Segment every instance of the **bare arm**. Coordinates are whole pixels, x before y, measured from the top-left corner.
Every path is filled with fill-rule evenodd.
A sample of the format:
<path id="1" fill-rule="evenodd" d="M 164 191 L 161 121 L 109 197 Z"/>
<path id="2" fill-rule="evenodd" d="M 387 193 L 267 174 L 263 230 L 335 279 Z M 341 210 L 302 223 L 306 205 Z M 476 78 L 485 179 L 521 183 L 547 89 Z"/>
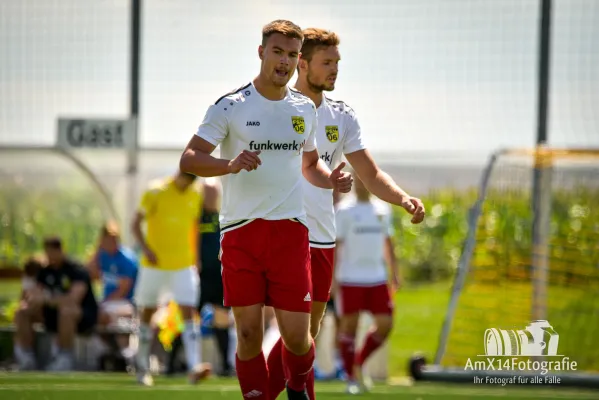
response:
<path id="1" fill-rule="evenodd" d="M 180 160 L 180 169 L 185 172 L 198 176 L 205 177 L 212 177 L 238 173 L 242 170 L 251 171 L 256 170 L 261 163 L 259 156 L 260 151 L 254 151 L 244 150 L 236 157 L 232 160 L 228 160 L 216 158 L 211 155 L 216 147 L 207 141 L 196 135 L 194 135 L 188 144 Z"/>
<path id="2" fill-rule="evenodd" d="M 34 307 L 40 307 L 44 302 L 44 290 L 41 284 L 37 283 L 36 285 L 25 292 L 25 301 Z"/>
<path id="3" fill-rule="evenodd" d="M 205 177 L 222 176 L 230 173 L 229 168 L 230 160 L 216 158 L 211 155 L 216 147 L 204 139 L 194 135 L 189 142 L 180 160 L 180 169 L 185 172 L 193 174 L 197 176 Z"/>
<path id="4" fill-rule="evenodd" d="M 365 149 L 346 154 L 346 157 L 368 190 L 383 201 L 400 206 L 413 215 L 412 223 L 420 223 L 424 219 L 425 211 L 421 201 L 408 195 L 388 174 L 380 169 L 373 159 L 368 150 Z"/>
<path id="5" fill-rule="evenodd" d="M 93 256 L 88 263 L 87 266 L 88 271 L 92 280 L 100 279 L 101 275 L 99 264 L 98 259 L 99 261 L 99 252 L 97 249 Z"/>
<path id="6" fill-rule="evenodd" d="M 87 286 L 85 282 L 81 281 L 74 281 L 68 293 L 62 295 L 54 296 L 45 300 L 45 304 L 55 307 L 65 303 L 70 304 L 80 304 L 87 292 Z"/>
<path id="7" fill-rule="evenodd" d="M 327 168 L 325 163 L 320 159 L 317 150 L 313 150 L 315 151 L 303 152 L 302 159 L 302 172 L 304 177 L 314 186 L 325 189 L 334 189 L 333 184 L 330 179 L 331 171 Z"/>
<path id="8" fill-rule="evenodd" d="M 135 239 L 141 247 L 143 251 L 148 250 L 149 247 L 143 233 L 142 226 L 144 219 L 144 214 L 138 210 L 135 215 L 131 226 L 132 232 Z"/>
<path id="9" fill-rule="evenodd" d="M 353 178 L 348 172 L 341 172 L 345 165 L 344 161 L 334 170 L 331 172 L 323 161 L 319 159 L 318 153 L 315 149 L 314 151 L 304 152 L 302 160 L 302 172 L 304 177 L 314 186 L 325 189 L 335 189 L 342 193 L 347 193 L 351 190 Z"/>
<path id="10" fill-rule="evenodd" d="M 127 277 L 119 278 L 118 286 L 116 290 L 108 296 L 105 300 L 109 301 L 110 300 L 114 300 L 125 299 L 130 290 L 133 284 L 133 280 Z"/>
<path id="11" fill-rule="evenodd" d="M 389 175 L 380 169 L 371 156 L 368 150 L 364 149 L 346 155 L 347 159 L 369 191 L 382 200 L 389 203 L 397 205 L 401 205 L 409 196 L 404 190 L 399 187 Z"/>

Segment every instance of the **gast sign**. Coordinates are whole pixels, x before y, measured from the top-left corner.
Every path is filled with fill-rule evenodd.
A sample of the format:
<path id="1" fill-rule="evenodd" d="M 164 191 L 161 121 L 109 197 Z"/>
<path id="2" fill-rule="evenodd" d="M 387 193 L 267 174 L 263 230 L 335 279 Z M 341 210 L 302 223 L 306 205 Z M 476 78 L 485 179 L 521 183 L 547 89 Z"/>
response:
<path id="1" fill-rule="evenodd" d="M 58 124 L 57 146 L 64 148 L 77 149 L 130 149 L 135 147 L 135 120 L 127 119 L 123 120 L 111 119 L 73 119 L 59 118 Z"/>

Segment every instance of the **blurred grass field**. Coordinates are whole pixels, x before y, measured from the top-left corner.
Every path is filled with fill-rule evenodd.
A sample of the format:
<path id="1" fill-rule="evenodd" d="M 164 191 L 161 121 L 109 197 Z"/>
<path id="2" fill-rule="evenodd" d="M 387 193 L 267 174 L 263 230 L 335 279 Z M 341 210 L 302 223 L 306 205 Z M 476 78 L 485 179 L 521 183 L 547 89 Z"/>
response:
<path id="1" fill-rule="evenodd" d="M 78 400 L 84 398 L 88 400 L 132 400 L 141 395 L 146 400 L 159 400 L 167 396 L 173 400 L 218 399 L 224 400 L 241 398 L 237 381 L 233 379 L 211 379 L 193 387 L 186 384 L 184 378 L 158 378 L 154 388 L 139 387 L 131 377 L 124 374 L 59 374 L 0 373 L 0 398 L 14 400 Z M 412 386 L 406 385 L 399 386 L 389 385 L 375 387 L 371 393 L 358 396 L 359 399 L 367 400 L 372 399 L 402 400 L 406 399 L 423 400 L 450 400 L 465 399 L 469 400 L 500 399 L 520 400 L 529 399 L 597 399 L 597 392 L 567 389 L 563 388 L 549 389 L 536 387 L 478 386 L 447 384 L 417 384 Z M 344 385 L 340 383 L 317 383 L 316 390 L 318 399 L 330 400 L 335 399 L 345 399 L 354 397 L 343 393 Z M 278 399 L 284 399 L 284 394 Z"/>
<path id="2" fill-rule="evenodd" d="M 523 283 L 499 280 L 494 284 L 475 282 L 469 282 L 465 287 L 460 297 L 443 363 L 448 366 L 463 366 L 471 356 L 483 353 L 483 338 L 486 329 L 494 327 L 504 329 L 524 329 L 530 322 L 533 299 L 532 285 Z M 547 319 L 559 335 L 559 354 L 565 355 L 576 361 L 579 370 L 590 372 L 599 372 L 599 348 L 595 345 L 597 334 L 593 327 L 599 326 L 599 293 L 597 289 L 585 290 L 576 286 L 566 287 L 552 285 L 547 287 Z M 526 360 L 525 356 L 521 358 L 522 362 Z"/>

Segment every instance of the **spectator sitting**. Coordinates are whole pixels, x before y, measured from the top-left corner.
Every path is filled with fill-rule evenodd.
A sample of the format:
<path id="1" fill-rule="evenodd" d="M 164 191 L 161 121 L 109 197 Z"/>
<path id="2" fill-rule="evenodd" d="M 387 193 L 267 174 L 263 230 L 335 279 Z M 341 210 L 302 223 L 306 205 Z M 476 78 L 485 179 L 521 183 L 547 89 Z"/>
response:
<path id="1" fill-rule="evenodd" d="M 32 292 L 36 288 L 37 284 L 37 276 L 44 265 L 44 261 L 37 257 L 30 257 L 25 263 L 23 269 L 22 285 L 22 289 L 21 300 L 25 302 L 26 306 L 27 301 L 30 297 Z"/>
<path id="2" fill-rule="evenodd" d="M 64 253 L 62 243 L 59 238 L 47 238 L 44 242 L 44 249 L 48 262 L 47 267 L 40 270 L 37 276 L 37 287 L 32 290 L 27 302 L 27 306 L 19 309 L 15 317 L 16 331 L 15 355 L 19 364 L 22 369 L 35 369 L 35 358 L 33 352 L 33 324 L 38 321 L 40 315 L 47 331 L 57 334 L 58 353 L 48 369 L 54 371 L 65 371 L 72 370 L 74 365 L 73 349 L 76 333 L 87 333 L 95 326 L 98 312 L 97 305 L 92 289 L 89 274 L 81 265 L 69 259 Z"/>
<path id="3" fill-rule="evenodd" d="M 99 324 L 104 325 L 116 323 L 119 317 L 132 317 L 134 312 L 133 301 L 133 294 L 138 268 L 138 261 L 133 251 L 121 245 L 119 229 L 116 223 L 110 222 L 103 226 L 98 248 L 93 258 L 87 266 L 93 279 L 101 279 L 104 289 L 102 302 L 100 306 L 100 313 Z"/>
<path id="4" fill-rule="evenodd" d="M 41 311 L 39 308 L 31 308 L 30 304 L 35 295 L 37 284 L 37 276 L 43 267 L 43 260 L 31 256 L 25 263 L 23 268 L 22 289 L 20 303 L 15 315 L 15 324 L 18 318 L 24 314 L 28 314 L 32 324 L 42 322 Z M 35 359 L 32 354 L 24 349 L 31 349 L 33 342 L 33 335 L 27 336 L 28 331 L 24 336 L 19 334 L 18 328 L 13 338 L 15 345 L 15 357 L 19 363 L 22 370 L 31 370 L 36 368 Z"/>

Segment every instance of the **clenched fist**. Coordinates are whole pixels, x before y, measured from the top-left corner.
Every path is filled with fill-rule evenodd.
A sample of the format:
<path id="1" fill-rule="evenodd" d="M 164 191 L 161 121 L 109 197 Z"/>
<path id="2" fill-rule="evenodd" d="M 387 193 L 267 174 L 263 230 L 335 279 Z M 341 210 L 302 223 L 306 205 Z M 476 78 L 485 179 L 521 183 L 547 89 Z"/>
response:
<path id="1" fill-rule="evenodd" d="M 243 150 L 239 155 L 229 162 L 228 169 L 229 173 L 233 174 L 237 174 L 242 170 L 251 171 L 256 170 L 261 163 L 261 161 L 259 157 L 260 151 L 255 151 Z"/>
<path id="2" fill-rule="evenodd" d="M 401 205 L 407 212 L 413 216 L 411 220 L 412 224 L 417 224 L 421 223 L 424 219 L 425 215 L 425 208 L 421 200 L 417 198 L 413 197 L 408 197 L 403 201 L 402 201 Z"/>

